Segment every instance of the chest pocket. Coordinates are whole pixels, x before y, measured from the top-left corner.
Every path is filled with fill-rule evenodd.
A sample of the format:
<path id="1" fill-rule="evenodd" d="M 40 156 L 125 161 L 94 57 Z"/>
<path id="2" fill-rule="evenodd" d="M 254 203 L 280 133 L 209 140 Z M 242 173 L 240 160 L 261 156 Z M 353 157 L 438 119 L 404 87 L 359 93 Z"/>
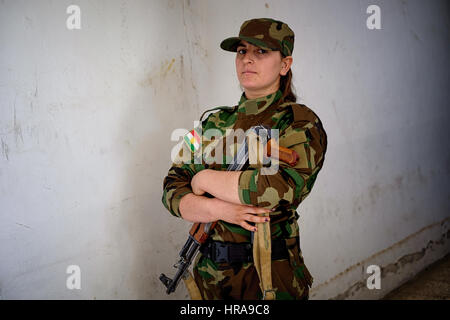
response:
<path id="1" fill-rule="evenodd" d="M 304 130 L 294 128 L 290 127 L 286 131 L 280 138 L 279 141 L 280 146 L 288 148 L 296 152 L 299 156 L 299 160 L 294 168 L 311 169 L 311 163 L 310 159 L 311 151 L 308 144 L 308 139 L 307 135 Z"/>

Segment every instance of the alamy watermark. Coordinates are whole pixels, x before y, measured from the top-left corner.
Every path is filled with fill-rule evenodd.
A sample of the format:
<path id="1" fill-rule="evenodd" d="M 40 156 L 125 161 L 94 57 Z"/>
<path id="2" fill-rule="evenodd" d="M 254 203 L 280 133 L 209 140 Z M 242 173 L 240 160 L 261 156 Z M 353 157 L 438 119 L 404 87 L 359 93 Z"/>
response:
<path id="1" fill-rule="evenodd" d="M 67 7 L 66 12 L 69 16 L 66 21 L 66 25 L 67 29 L 72 30 L 77 29 L 81 29 L 81 10 L 79 6 L 77 5 L 71 5 Z"/>
<path id="2" fill-rule="evenodd" d="M 367 18 L 366 23 L 366 25 L 369 30 L 372 30 L 377 29 L 377 30 L 381 29 L 381 10 L 379 6 L 377 5 L 370 5 L 369 7 L 368 5 L 366 12 L 368 14 L 372 14 Z"/>
<path id="3" fill-rule="evenodd" d="M 180 141 L 171 149 L 171 160 L 176 164 L 228 164 L 243 164 L 248 161 L 249 165 L 261 168 L 261 174 L 266 175 L 271 175 L 276 174 L 279 168 L 279 149 L 277 148 L 279 137 L 279 130 L 266 128 L 255 132 L 254 127 L 245 131 L 242 129 L 232 129 L 220 130 L 216 128 L 210 128 L 203 131 L 199 121 L 195 121 L 194 126 L 196 129 L 189 131 L 182 128 L 175 129 L 171 135 L 171 141 Z M 245 151 L 241 149 L 246 146 Z M 272 142 L 268 144 L 269 139 Z M 247 157 L 242 156 L 245 153 Z"/>
<path id="4" fill-rule="evenodd" d="M 372 274 L 369 276 L 367 280 L 366 285 L 369 290 L 376 289 L 381 289 L 381 270 L 379 266 L 377 265 L 371 265 L 367 267 L 366 273 Z"/>
<path id="5" fill-rule="evenodd" d="M 70 275 L 66 278 L 66 285 L 67 289 L 72 290 L 76 289 L 79 290 L 81 289 L 81 268 L 77 265 L 69 265 L 66 269 L 66 273 Z"/>

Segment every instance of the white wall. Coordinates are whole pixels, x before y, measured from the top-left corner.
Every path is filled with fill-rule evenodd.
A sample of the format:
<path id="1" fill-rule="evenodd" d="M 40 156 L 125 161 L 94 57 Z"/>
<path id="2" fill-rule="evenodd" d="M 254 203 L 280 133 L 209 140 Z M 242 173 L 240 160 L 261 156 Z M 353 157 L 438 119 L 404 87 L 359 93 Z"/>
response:
<path id="1" fill-rule="evenodd" d="M 80 1 L 82 30 L 66 29 L 66 9 L 72 1 L 11 1 L 0 1 L 0 296 L 5 299 L 23 298 L 66 299 L 158 299 L 167 297 L 158 279 L 159 273 L 174 274 L 173 266 L 190 224 L 171 217 L 161 204 L 162 181 L 170 165 L 171 133 L 176 128 L 190 129 L 203 110 L 219 105 L 234 105 L 241 95 L 234 71 L 234 55 L 219 48 L 220 40 L 237 33 L 242 22 L 252 17 L 274 17 L 287 22 L 296 33 L 293 70 L 299 101 L 311 107 L 321 118 L 328 134 L 329 142 L 325 165 L 310 196 L 299 206 L 302 250 L 307 264 L 315 279 L 311 297 L 315 299 L 379 298 L 449 251 L 448 232 L 449 219 L 448 184 L 450 169 L 448 139 L 449 63 L 449 4 L 445 1 L 193 1 Z M 372 263 L 382 267 L 381 290 L 367 290 L 365 268 Z M 382 30 L 368 30 L 366 9 L 372 3 L 381 7 Z M 68 265 L 80 265 L 82 290 L 67 290 Z M 187 292 L 181 285 L 171 298 L 186 299 Z"/>

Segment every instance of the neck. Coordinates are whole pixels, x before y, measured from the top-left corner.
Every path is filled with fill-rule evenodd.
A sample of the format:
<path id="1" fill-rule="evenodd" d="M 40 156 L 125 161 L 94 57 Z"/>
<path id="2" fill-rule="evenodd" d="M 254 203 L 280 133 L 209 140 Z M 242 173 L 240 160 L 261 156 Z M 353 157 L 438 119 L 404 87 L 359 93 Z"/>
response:
<path id="1" fill-rule="evenodd" d="M 277 91 L 279 89 L 274 89 L 276 90 L 270 90 L 262 92 L 251 92 L 246 90 L 245 93 L 245 97 L 250 100 L 264 97 Z"/>

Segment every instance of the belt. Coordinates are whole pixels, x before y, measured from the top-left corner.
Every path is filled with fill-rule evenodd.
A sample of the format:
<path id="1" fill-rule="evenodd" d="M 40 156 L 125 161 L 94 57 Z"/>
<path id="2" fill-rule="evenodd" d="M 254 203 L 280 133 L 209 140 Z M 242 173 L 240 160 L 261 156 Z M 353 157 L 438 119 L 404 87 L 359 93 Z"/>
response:
<path id="1" fill-rule="evenodd" d="M 253 262 L 253 249 L 251 243 L 226 243 L 218 241 L 209 241 L 200 247 L 200 251 L 203 255 L 217 263 L 227 263 L 229 264 L 234 263 Z M 286 245 L 285 239 L 272 239 L 272 260 L 289 259 L 289 254 Z"/>

